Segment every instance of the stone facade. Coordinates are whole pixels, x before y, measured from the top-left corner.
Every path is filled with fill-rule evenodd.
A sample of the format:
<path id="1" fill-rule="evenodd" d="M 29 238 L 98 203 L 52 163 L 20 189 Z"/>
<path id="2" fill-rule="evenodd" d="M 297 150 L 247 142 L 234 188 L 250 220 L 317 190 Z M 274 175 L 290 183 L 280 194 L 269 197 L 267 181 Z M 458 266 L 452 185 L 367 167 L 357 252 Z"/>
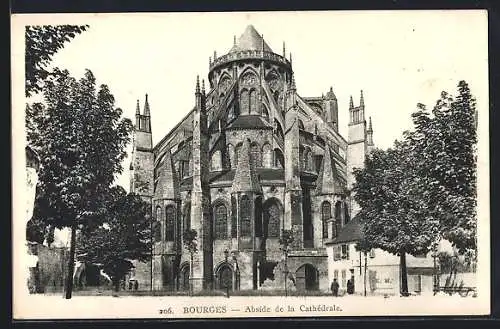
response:
<path id="1" fill-rule="evenodd" d="M 193 109 L 156 146 L 151 143 L 151 114 L 147 98 L 142 115 L 138 104 L 131 170 L 131 191 L 139 194 L 151 203 L 152 215 L 159 223 L 161 234 L 157 233 L 150 275 L 142 270 L 140 287 L 151 287 L 156 290 L 187 290 L 191 284 L 195 290 L 210 289 L 259 289 L 264 282 L 278 282 L 287 270 L 296 290 L 328 290 L 329 284 L 326 244 L 349 221 L 351 208 L 347 191 L 349 160 L 357 162 L 364 156 L 365 148 L 354 145 L 366 145 L 366 124 L 363 110 L 356 114 L 356 132 L 352 143 L 345 140 L 338 132 L 338 103 L 332 88 L 324 95 L 317 97 L 301 97 L 296 90 L 291 58 L 274 53 L 252 25 L 248 27 L 225 56 L 211 58 L 206 93 L 204 81 L 197 81 Z M 188 228 L 198 232 L 198 251 L 192 259 L 183 245 L 182 234 Z M 285 265 L 279 239 L 283 229 L 294 231 L 294 240 Z M 358 158 L 352 152 L 361 152 Z"/>

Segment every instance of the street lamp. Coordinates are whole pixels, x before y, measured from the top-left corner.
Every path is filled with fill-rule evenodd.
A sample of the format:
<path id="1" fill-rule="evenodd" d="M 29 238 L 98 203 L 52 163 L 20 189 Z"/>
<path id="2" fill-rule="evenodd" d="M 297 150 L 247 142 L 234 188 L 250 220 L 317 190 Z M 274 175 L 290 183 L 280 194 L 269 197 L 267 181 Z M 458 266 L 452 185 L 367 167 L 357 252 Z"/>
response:
<path id="1" fill-rule="evenodd" d="M 237 255 L 235 251 L 233 251 L 232 253 L 231 251 L 233 262 L 232 281 L 233 286 L 233 290 L 234 292 L 237 288 L 237 281 L 236 283 L 237 276 L 236 276 L 238 269 Z"/>
<path id="2" fill-rule="evenodd" d="M 229 286 L 225 278 L 224 279 L 223 283 L 225 286 L 226 290 L 227 298 L 229 298 Z M 224 252 L 225 261 L 226 265 L 223 266 L 225 266 L 227 265 L 228 261 L 228 257 L 229 253 L 228 249 L 225 249 Z"/>
<path id="3" fill-rule="evenodd" d="M 287 260 L 288 256 L 288 245 L 283 248 L 285 259 L 284 265 L 285 283 L 285 297 L 287 297 L 287 290 L 288 272 Z"/>
<path id="4" fill-rule="evenodd" d="M 433 247 L 431 257 L 432 255 L 433 261 L 433 291 L 434 295 L 438 292 L 439 288 L 438 276 L 437 269 L 437 261 L 438 255 L 437 248 L 437 244 L 434 244 Z"/>

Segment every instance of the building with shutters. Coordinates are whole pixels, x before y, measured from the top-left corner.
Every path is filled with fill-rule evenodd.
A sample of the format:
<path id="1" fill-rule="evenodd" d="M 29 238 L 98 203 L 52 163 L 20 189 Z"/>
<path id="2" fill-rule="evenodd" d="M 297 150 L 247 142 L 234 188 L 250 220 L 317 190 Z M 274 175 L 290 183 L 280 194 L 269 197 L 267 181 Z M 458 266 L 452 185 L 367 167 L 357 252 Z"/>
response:
<path id="1" fill-rule="evenodd" d="M 362 165 L 365 154 L 373 144 L 371 123 L 367 129 L 362 91 L 356 108 L 351 96 L 349 108 L 350 118 L 349 123 L 339 123 L 338 101 L 331 86 L 326 94 L 315 97 L 301 96 L 296 88 L 291 53 L 287 58 L 284 44 L 282 54 L 273 51 L 251 24 L 224 55 L 211 57 L 207 82 L 196 80 L 194 91 L 194 106 L 178 124 L 155 146 L 152 142 L 151 121 L 155 116 L 147 96 L 142 110 L 137 102 L 130 183 L 130 190 L 151 203 L 152 214 L 157 224 L 152 263 L 137 266 L 132 275 L 139 283 L 139 289 L 168 290 L 188 290 L 190 282 L 194 289 L 260 289 L 263 283 L 281 287 L 287 271 L 295 290 L 329 290 L 327 246 L 350 221 L 353 211 L 346 186 L 354 178 L 348 174 L 354 167 Z M 187 228 L 198 232 L 198 251 L 191 262 L 190 255 L 183 246 L 182 235 Z M 283 228 L 293 232 L 294 242 L 288 253 L 286 268 L 279 240 Z M 339 124 L 349 124 L 349 135 L 347 141 L 339 132 Z"/>

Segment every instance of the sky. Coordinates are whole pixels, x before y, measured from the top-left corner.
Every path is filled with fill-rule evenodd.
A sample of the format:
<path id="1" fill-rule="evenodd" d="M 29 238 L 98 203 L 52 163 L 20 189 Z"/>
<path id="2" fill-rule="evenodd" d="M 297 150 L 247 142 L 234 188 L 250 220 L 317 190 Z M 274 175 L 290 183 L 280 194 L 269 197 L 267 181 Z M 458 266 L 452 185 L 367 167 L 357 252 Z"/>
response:
<path id="1" fill-rule="evenodd" d="M 116 106 L 123 109 L 124 116 L 133 119 L 138 98 L 142 109 L 146 92 L 150 103 L 152 121 L 153 143 L 159 142 L 193 107 L 196 76 L 207 79 L 209 58 L 216 51 L 218 56 L 226 54 L 233 45 L 233 36 L 239 37 L 247 25 L 253 24 L 275 53 L 282 54 L 283 41 L 286 45 L 287 57 L 292 53 L 294 73 L 299 96 L 320 96 L 332 87 L 338 99 L 340 132 L 347 139 L 349 95 L 353 95 L 355 107 L 359 102 L 360 90 L 363 90 L 367 118 L 372 117 L 375 145 L 381 148 L 390 147 L 394 140 L 400 138 L 404 130 L 411 129 L 411 114 L 421 102 L 431 108 L 443 90 L 454 94 L 459 80 L 467 81 L 473 94 L 478 100 L 478 111 L 488 113 L 488 77 L 487 22 L 486 11 L 417 11 L 371 12 L 359 11 L 354 12 L 303 12 L 203 13 L 58 15 L 25 17 L 30 24 L 87 24 L 91 27 L 69 43 L 53 57 L 52 66 L 68 69 L 74 77 L 82 77 L 85 69 L 91 69 L 99 83 L 108 85 L 116 101 Z M 130 157 L 124 162 L 124 171 L 118 178 L 118 183 L 128 190 Z"/>

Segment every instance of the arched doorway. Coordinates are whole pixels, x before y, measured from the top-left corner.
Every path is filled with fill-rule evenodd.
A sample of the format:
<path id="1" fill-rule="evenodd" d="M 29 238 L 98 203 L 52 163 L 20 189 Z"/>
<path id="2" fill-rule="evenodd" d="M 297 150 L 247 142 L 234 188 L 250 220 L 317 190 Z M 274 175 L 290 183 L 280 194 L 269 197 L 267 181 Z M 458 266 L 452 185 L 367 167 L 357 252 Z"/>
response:
<path id="1" fill-rule="evenodd" d="M 181 267 L 180 270 L 179 290 L 188 291 L 189 289 L 189 287 L 190 267 L 188 263 L 184 263 Z"/>
<path id="2" fill-rule="evenodd" d="M 216 278 L 216 289 L 225 290 L 228 288 L 233 291 L 233 287 L 238 291 L 239 283 L 239 275 L 238 271 L 233 275 L 233 264 L 226 262 L 219 265 L 216 270 L 215 274 Z M 233 284 L 233 280 L 235 280 L 235 284 Z"/>
<path id="3" fill-rule="evenodd" d="M 313 291 L 319 289 L 319 273 L 317 269 L 313 265 L 309 264 L 305 264 L 297 269 L 296 274 L 296 284 L 297 290 L 304 291 Z"/>

